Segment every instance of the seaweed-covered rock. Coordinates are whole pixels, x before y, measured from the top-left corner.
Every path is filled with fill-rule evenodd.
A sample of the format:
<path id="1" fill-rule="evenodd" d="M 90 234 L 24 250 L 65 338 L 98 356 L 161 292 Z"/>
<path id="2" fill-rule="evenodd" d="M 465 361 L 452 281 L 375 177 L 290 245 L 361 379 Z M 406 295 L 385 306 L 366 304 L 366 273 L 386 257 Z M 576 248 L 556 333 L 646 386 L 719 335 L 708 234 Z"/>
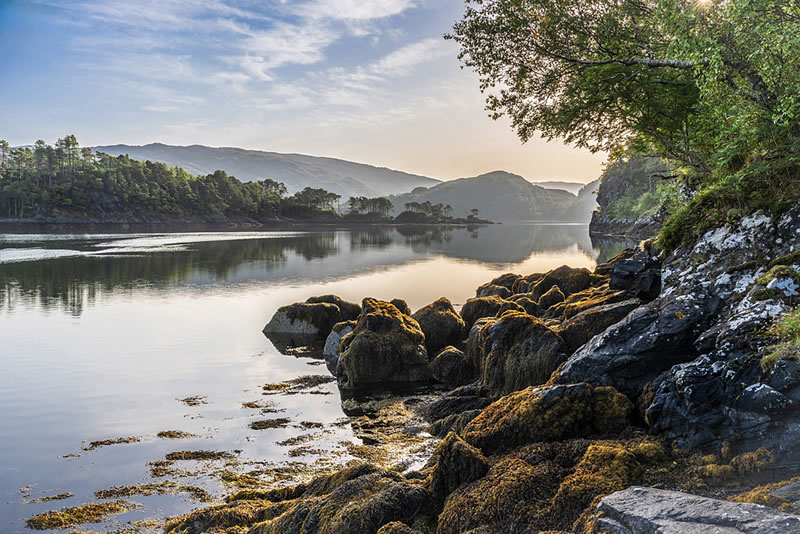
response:
<path id="1" fill-rule="evenodd" d="M 631 295 L 627 292 L 622 290 L 609 290 L 607 283 L 603 285 L 589 288 L 581 292 L 573 294 L 566 298 L 564 305 L 564 316 L 568 319 L 582 312 L 592 308 L 629 300 Z"/>
<path id="2" fill-rule="evenodd" d="M 363 311 L 353 331 L 344 338 L 341 344 L 343 350 L 337 371 L 340 388 L 349 390 L 396 385 L 409 385 L 427 382 L 429 378 L 428 357 L 424 344 L 424 335 L 418 323 L 389 303 L 370 298 L 365 298 L 362 307 Z"/>
<path id="3" fill-rule="evenodd" d="M 552 287 L 557 285 L 565 296 L 582 291 L 589 287 L 592 283 L 592 279 L 591 272 L 584 268 L 573 268 L 566 266 L 562 266 L 547 273 L 534 285 L 530 291 L 535 299 L 539 298 L 547 292 Z"/>
<path id="4" fill-rule="evenodd" d="M 488 470 L 488 461 L 482 453 L 467 443 L 452 431 L 439 444 L 424 469 L 431 470 L 427 480 L 428 487 L 434 498 L 443 503 L 446 497 L 461 486 L 469 483 L 482 477 Z"/>
<path id="5" fill-rule="evenodd" d="M 660 533 L 705 534 L 709 533 L 730 534 L 783 534 L 791 532 L 800 532 L 800 516 L 787 514 L 761 505 L 724 501 L 678 492 L 635 486 L 604 497 L 597 506 L 596 531 L 620 534 L 643 534 Z"/>
<path id="6" fill-rule="evenodd" d="M 512 295 L 509 299 L 511 303 L 517 306 L 507 306 L 505 309 L 501 308 L 496 315 L 496 317 L 509 310 L 521 311 L 537 317 L 540 315 L 540 311 L 539 304 L 528 296 L 528 294 L 522 294 L 518 295 Z"/>
<path id="7" fill-rule="evenodd" d="M 516 282 L 522 278 L 521 276 L 514 273 L 506 273 L 491 280 L 490 284 L 497 285 L 504 287 L 512 291 Z"/>
<path id="8" fill-rule="evenodd" d="M 490 282 L 479 287 L 476 291 L 476 298 L 492 296 L 497 296 L 501 298 L 505 298 L 509 297 L 512 293 L 509 289 L 503 286 L 497 285 Z"/>
<path id="9" fill-rule="evenodd" d="M 475 371 L 463 352 L 455 347 L 449 346 L 440 351 L 439 353 L 430 364 L 431 377 L 437 382 L 449 386 L 458 386 L 465 385 L 474 380 L 476 375 Z"/>
<path id="10" fill-rule="evenodd" d="M 581 382 L 611 386 L 633 397 L 638 395 L 646 383 L 652 381 L 662 372 L 679 363 L 690 361 L 698 355 L 693 344 L 700 333 L 704 331 L 713 320 L 719 307 L 719 299 L 711 295 L 701 286 L 697 286 L 680 295 L 663 296 L 653 302 L 636 309 L 611 328 L 593 338 L 570 357 L 558 372 L 557 383 L 566 384 Z"/>
<path id="11" fill-rule="evenodd" d="M 511 288 L 513 294 L 527 293 L 544 275 L 544 273 L 536 273 L 518 278 L 513 284 Z"/>
<path id="12" fill-rule="evenodd" d="M 587 383 L 556 386 L 532 387 L 507 395 L 489 406 L 464 429 L 463 436 L 467 442 L 479 448 L 486 454 L 492 454 L 529 443 L 541 441 L 551 441 L 599 433 L 615 433 L 628 425 L 633 406 L 627 398 L 612 388 L 606 387 L 594 388 Z"/>
<path id="13" fill-rule="evenodd" d="M 406 301 L 402 299 L 397 298 L 391 300 L 390 303 L 396 307 L 400 312 L 406 315 L 413 315 L 410 308 Z"/>
<path id="14" fill-rule="evenodd" d="M 482 409 L 473 409 L 451 414 L 445 417 L 439 419 L 430 424 L 429 429 L 429 433 L 434 436 L 443 437 L 452 432 L 460 434 L 469 423 L 482 412 Z"/>
<path id="15" fill-rule="evenodd" d="M 361 310 L 358 305 L 346 302 L 332 294 L 319 297 L 312 297 L 303 303 L 296 303 L 279 308 L 264 328 L 263 333 L 268 336 L 276 335 L 281 336 L 303 336 L 325 340 L 336 323 L 358 319 Z"/>
<path id="16" fill-rule="evenodd" d="M 425 336 L 425 345 L 428 353 L 432 355 L 448 345 L 460 343 L 466 333 L 464 321 L 455 310 L 447 298 L 443 297 L 422 308 L 411 316 L 420 326 Z"/>
<path id="17" fill-rule="evenodd" d="M 497 396 L 546 382 L 550 376 L 566 358 L 566 348 L 560 337 L 550 328 L 536 318 L 524 313 L 510 311 L 505 313 L 498 319 L 475 324 L 481 324 L 481 328 L 476 332 L 471 331 L 467 344 L 467 353 L 475 368 L 479 370 L 482 384 L 486 386 Z"/>
<path id="18" fill-rule="evenodd" d="M 540 313 L 559 303 L 564 302 L 566 298 L 564 294 L 557 285 L 554 285 L 540 297 L 537 303 L 538 312 Z"/>
<path id="19" fill-rule="evenodd" d="M 431 500 L 431 493 L 421 485 L 408 481 L 396 472 L 377 469 L 363 469 L 357 467 L 346 469 L 334 475 L 320 479 L 316 486 L 311 483 L 298 492 L 291 507 L 279 516 L 256 525 L 250 530 L 250 534 L 321 534 L 331 532 L 346 534 L 376 533 L 383 525 L 396 521 L 412 525 Z"/>
<path id="20" fill-rule="evenodd" d="M 480 297 L 467 300 L 462 307 L 461 314 L 465 324 L 465 330 L 469 331 L 478 319 L 486 317 L 494 317 L 502 311 L 514 310 L 521 311 L 525 311 L 521 306 L 497 296 L 489 296 L 487 297 Z"/>
<path id="21" fill-rule="evenodd" d="M 601 333 L 609 327 L 621 320 L 642 303 L 637 299 L 631 299 L 626 301 L 589 308 L 564 322 L 555 331 L 562 337 L 570 352 L 573 352 L 583 345 L 596 335 Z"/>
<path id="22" fill-rule="evenodd" d="M 377 532 L 377 534 L 422 534 L 422 532 L 418 530 L 410 528 L 409 526 L 401 522 L 395 521 L 382 526 Z"/>
<path id="23" fill-rule="evenodd" d="M 342 338 L 354 330 L 357 321 L 346 321 L 335 324 L 327 338 L 323 350 L 323 355 L 328 369 L 332 374 L 336 375 L 337 370 L 340 357 L 340 345 Z"/>

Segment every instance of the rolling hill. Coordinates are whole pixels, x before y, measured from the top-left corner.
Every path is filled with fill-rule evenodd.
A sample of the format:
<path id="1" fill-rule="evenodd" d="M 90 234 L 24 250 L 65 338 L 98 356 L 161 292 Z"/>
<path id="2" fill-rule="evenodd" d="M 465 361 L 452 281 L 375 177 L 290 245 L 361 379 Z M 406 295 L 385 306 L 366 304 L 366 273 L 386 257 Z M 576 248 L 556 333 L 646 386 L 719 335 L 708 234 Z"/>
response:
<path id="1" fill-rule="evenodd" d="M 134 159 L 155 161 L 182 167 L 192 174 L 210 174 L 219 169 L 245 182 L 266 178 L 283 182 L 291 194 L 306 187 L 322 188 L 341 195 L 345 199 L 351 196 L 385 196 L 405 193 L 417 187 L 430 187 L 439 184 L 439 180 L 384 168 L 332 158 L 270 152 L 227 147 L 218 148 L 199 145 L 177 146 L 155 143 L 141 146 L 125 145 L 98 146 L 93 149 L 115 156 L 125 154 Z"/>
<path id="2" fill-rule="evenodd" d="M 588 222 L 596 203 L 594 199 L 594 187 L 584 186 L 579 197 L 563 190 L 545 188 L 527 181 L 523 177 L 503 171 L 496 171 L 479 176 L 443 182 L 431 188 L 418 188 L 409 193 L 391 197 L 396 213 L 403 211 L 405 203 L 416 202 L 425 202 L 449 204 L 453 209 L 453 214 L 457 217 L 465 217 L 473 207 L 479 209 L 479 217 L 495 221 L 551 221 Z"/>

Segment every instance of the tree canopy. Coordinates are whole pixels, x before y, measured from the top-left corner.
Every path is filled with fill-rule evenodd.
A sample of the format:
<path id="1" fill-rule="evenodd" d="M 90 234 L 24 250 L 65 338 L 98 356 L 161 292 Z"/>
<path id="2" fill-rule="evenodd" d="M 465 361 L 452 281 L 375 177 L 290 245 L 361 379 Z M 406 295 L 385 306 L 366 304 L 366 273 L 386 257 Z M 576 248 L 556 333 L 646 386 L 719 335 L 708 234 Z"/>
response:
<path id="1" fill-rule="evenodd" d="M 467 0 L 467 11 L 448 37 L 460 43 L 462 63 L 478 72 L 492 117 L 508 116 L 521 139 L 528 140 L 537 132 L 549 139 L 558 137 L 583 148 L 611 151 L 627 145 L 646 147 L 704 172 L 718 165 L 740 162 L 769 145 L 786 145 L 786 140 L 798 136 L 797 118 L 800 111 L 800 0 Z"/>

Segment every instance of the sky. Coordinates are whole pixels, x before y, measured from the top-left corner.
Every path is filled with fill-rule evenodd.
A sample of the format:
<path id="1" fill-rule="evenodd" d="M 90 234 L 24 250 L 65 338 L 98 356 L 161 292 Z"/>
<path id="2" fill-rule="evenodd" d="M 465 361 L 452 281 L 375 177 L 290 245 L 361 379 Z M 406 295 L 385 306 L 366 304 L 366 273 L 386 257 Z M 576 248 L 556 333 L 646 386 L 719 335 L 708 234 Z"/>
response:
<path id="1" fill-rule="evenodd" d="M 519 174 L 532 181 L 557 180 L 588 182 L 599 176 L 605 156 L 536 138 L 523 145 L 505 120 L 492 121 L 487 114 L 476 74 L 460 66 L 457 43 L 442 39 L 464 12 L 464 0 L 0 0 L 0 136 L 13 145 L 31 144 L 38 138 L 51 143 L 72 132 L 82 145 L 167 143 L 225 146 L 336 157 L 444 179 L 471 176 L 500 169 Z"/>

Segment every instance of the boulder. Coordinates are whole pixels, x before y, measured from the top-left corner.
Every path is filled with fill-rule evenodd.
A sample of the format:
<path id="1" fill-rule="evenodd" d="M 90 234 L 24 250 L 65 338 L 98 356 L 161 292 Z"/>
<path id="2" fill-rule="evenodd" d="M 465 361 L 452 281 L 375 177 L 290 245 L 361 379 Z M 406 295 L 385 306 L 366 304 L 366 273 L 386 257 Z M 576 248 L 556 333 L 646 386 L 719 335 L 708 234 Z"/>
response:
<path id="1" fill-rule="evenodd" d="M 522 278 L 521 276 L 513 273 L 507 273 L 494 278 L 496 279 L 491 280 L 490 284 L 504 287 L 512 291 L 516 282 Z"/>
<path id="2" fill-rule="evenodd" d="M 559 287 L 563 294 L 567 296 L 584 290 L 592 284 L 592 279 L 591 272 L 584 268 L 573 268 L 566 266 L 562 266 L 547 273 L 532 287 L 530 291 L 535 299 L 539 298 L 555 285 Z"/>
<path id="3" fill-rule="evenodd" d="M 512 293 L 509 289 L 503 286 L 497 285 L 490 282 L 479 287 L 476 291 L 476 297 L 481 298 L 479 297 L 497 296 L 501 298 L 505 298 L 509 297 Z"/>
<path id="4" fill-rule="evenodd" d="M 358 319 L 361 309 L 358 305 L 346 302 L 332 294 L 319 297 L 312 297 L 303 303 L 296 303 L 279 308 L 264 328 L 263 333 L 268 336 L 277 335 L 305 337 L 325 340 L 336 323 Z"/>
<path id="5" fill-rule="evenodd" d="M 380 528 L 377 532 L 377 534 L 422 534 L 422 532 L 418 530 L 410 528 L 409 526 L 401 522 L 396 521 L 394 522 L 388 523 Z"/>
<path id="6" fill-rule="evenodd" d="M 532 387 L 507 395 L 489 406 L 464 429 L 463 436 L 466 441 L 489 455 L 530 443 L 544 441 L 553 441 L 598 434 L 619 432 L 628 425 L 633 406 L 627 398 L 610 387 L 594 388 L 587 383 L 567 385 Z"/>
<path id="7" fill-rule="evenodd" d="M 418 384 L 427 382 L 429 378 L 428 357 L 424 344 L 425 337 L 418 323 L 412 318 L 402 313 L 394 306 L 389 303 L 370 298 L 365 298 L 362 305 L 363 310 L 354 330 L 343 339 L 340 345 L 342 352 L 337 372 L 340 389 L 356 390 L 356 389 Z"/>
<path id="8" fill-rule="evenodd" d="M 556 382 L 563 384 L 586 382 L 596 385 L 609 385 L 632 397 L 637 397 L 646 384 L 674 365 L 693 360 L 697 355 L 693 343 L 714 319 L 719 307 L 719 299 L 710 295 L 703 287 L 697 286 L 680 295 L 663 296 L 653 302 L 637 308 L 619 322 L 593 338 L 570 357 L 557 374 Z"/>
<path id="9" fill-rule="evenodd" d="M 451 414 L 435 421 L 429 426 L 429 433 L 434 436 L 443 437 L 452 432 L 460 434 L 469 423 L 482 412 L 482 409 L 473 409 Z"/>
<path id="10" fill-rule="evenodd" d="M 430 364 L 430 372 L 432 379 L 441 384 L 454 387 L 468 384 L 473 381 L 476 377 L 475 371 L 463 352 L 455 347 L 449 346 L 440 351 L 439 353 Z"/>
<path id="11" fill-rule="evenodd" d="M 336 375 L 337 370 L 340 357 L 340 343 L 342 338 L 354 330 L 357 321 L 346 321 L 335 324 L 327 338 L 323 350 L 323 355 L 328 369 L 332 374 Z"/>
<path id="12" fill-rule="evenodd" d="M 557 285 L 554 285 L 540 297 L 537 303 L 538 312 L 541 313 L 555 305 L 564 302 L 566 297 Z"/>
<path id="13" fill-rule="evenodd" d="M 605 262 L 597 264 L 594 271 L 594 274 L 604 276 L 609 276 L 613 265 L 618 262 L 632 257 L 636 254 L 636 250 L 632 248 L 628 248 L 618 254 Z"/>
<path id="14" fill-rule="evenodd" d="M 590 288 L 578 293 L 573 294 L 566 298 L 564 305 L 564 316 L 568 319 L 578 314 L 591 308 L 624 301 L 630 299 L 631 295 L 627 291 L 621 290 L 610 290 L 607 284 Z"/>
<path id="15" fill-rule="evenodd" d="M 469 331 L 477 320 L 484 317 L 495 317 L 497 314 L 511 309 L 519 311 L 525 311 L 521 306 L 497 296 L 489 296 L 487 297 L 480 297 L 467 300 L 462 307 L 461 314 L 465 324 L 465 330 Z"/>
<path id="16" fill-rule="evenodd" d="M 411 309 L 405 300 L 397 298 L 398 299 L 393 299 L 389 302 L 393 305 L 402 313 L 406 315 L 412 315 Z"/>
<path id="17" fill-rule="evenodd" d="M 474 481 L 484 476 L 488 470 L 488 462 L 485 456 L 478 450 L 467 443 L 455 433 L 451 432 L 439 443 L 424 469 L 431 471 L 427 479 L 427 486 L 434 498 L 440 503 L 444 503 L 446 497 L 463 485 Z"/>
<path id="18" fill-rule="evenodd" d="M 507 306 L 499 310 L 496 316 L 502 315 L 503 312 L 511 309 L 517 311 L 523 311 L 528 314 L 539 317 L 540 311 L 538 303 L 530 298 L 527 294 L 521 294 L 519 295 L 513 295 L 508 299 L 517 306 Z"/>
<path id="19" fill-rule="evenodd" d="M 626 301 L 594 307 L 588 309 L 574 316 L 561 324 L 556 330 L 567 346 L 570 353 L 578 349 L 596 335 L 601 333 L 624 318 L 632 311 L 640 305 L 641 301 L 637 299 L 631 299 Z"/>
<path id="20" fill-rule="evenodd" d="M 661 266 L 657 259 L 650 257 L 644 250 L 637 250 L 634 254 L 614 262 L 611 265 L 609 276 L 609 288 L 613 290 L 629 290 L 633 296 L 646 300 L 653 300 L 658 296 L 661 288 Z"/>
<path id="21" fill-rule="evenodd" d="M 546 382 L 567 356 L 567 349 L 560 337 L 550 328 L 536 318 L 525 313 L 510 311 L 505 313 L 498 319 L 477 323 L 483 326 L 476 332 L 471 331 L 467 344 L 467 354 L 480 376 L 481 384 L 487 386 L 494 395 L 501 395 Z"/>
<path id="22" fill-rule="evenodd" d="M 443 297 L 422 308 L 411 316 L 420 326 L 425 336 L 425 345 L 429 354 L 433 355 L 446 346 L 460 343 L 466 333 L 465 323 L 447 298 Z"/>
<path id="23" fill-rule="evenodd" d="M 525 293 L 529 292 L 532 287 L 544 276 L 544 273 L 536 273 L 525 276 L 518 278 L 513 284 L 511 288 L 513 294 Z"/>
<path id="24" fill-rule="evenodd" d="M 596 531 L 618 534 L 651 534 L 655 533 L 708 534 L 785 534 L 791 532 L 800 532 L 800 516 L 790 515 L 761 505 L 724 501 L 673 491 L 634 486 L 604 497 L 597 506 Z"/>

